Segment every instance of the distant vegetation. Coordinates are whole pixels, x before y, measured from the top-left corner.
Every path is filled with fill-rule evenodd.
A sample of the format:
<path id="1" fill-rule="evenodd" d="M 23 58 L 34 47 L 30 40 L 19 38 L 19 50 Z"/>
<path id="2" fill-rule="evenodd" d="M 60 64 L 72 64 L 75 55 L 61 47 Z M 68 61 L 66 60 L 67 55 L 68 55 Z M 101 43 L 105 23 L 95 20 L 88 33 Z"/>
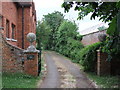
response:
<path id="1" fill-rule="evenodd" d="M 42 49 L 53 50 L 58 52 L 70 58 L 71 58 L 72 62 L 80 64 L 84 67 L 84 70 L 88 71 L 95 71 L 97 54 L 96 50 L 100 47 L 101 43 L 97 43 L 84 47 L 80 41 L 81 41 L 83 36 L 78 33 L 78 27 L 74 21 L 70 21 L 65 19 L 64 18 L 63 14 L 57 11 L 47 15 L 45 15 L 42 21 L 38 21 L 37 28 L 37 47 L 38 49 Z"/>
<path id="2" fill-rule="evenodd" d="M 82 35 L 81 35 L 77 32 L 78 28 L 75 22 L 74 21 L 70 21 L 65 19 L 64 18 L 63 14 L 57 11 L 47 15 L 45 15 L 42 21 L 38 21 L 37 28 L 37 48 L 40 49 L 40 48 L 49 50 L 53 50 L 58 52 L 72 59 L 73 62 L 77 62 L 78 63 L 80 59 L 79 60 L 80 54 L 80 50 L 84 47 L 80 41 L 82 40 Z"/>

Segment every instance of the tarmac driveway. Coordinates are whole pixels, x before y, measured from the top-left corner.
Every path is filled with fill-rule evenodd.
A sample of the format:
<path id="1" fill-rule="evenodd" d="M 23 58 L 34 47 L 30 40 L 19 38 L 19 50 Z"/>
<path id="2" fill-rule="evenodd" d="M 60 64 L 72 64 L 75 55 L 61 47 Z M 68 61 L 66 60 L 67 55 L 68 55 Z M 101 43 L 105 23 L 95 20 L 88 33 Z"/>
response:
<path id="1" fill-rule="evenodd" d="M 44 54 L 45 61 L 47 65 L 47 73 L 46 77 L 40 87 L 41 88 L 93 88 L 95 87 L 94 83 L 89 80 L 86 76 L 85 73 L 80 70 L 79 66 L 78 66 L 70 61 L 71 60 L 67 60 L 69 59 L 55 52 L 51 51 L 46 51 Z"/>

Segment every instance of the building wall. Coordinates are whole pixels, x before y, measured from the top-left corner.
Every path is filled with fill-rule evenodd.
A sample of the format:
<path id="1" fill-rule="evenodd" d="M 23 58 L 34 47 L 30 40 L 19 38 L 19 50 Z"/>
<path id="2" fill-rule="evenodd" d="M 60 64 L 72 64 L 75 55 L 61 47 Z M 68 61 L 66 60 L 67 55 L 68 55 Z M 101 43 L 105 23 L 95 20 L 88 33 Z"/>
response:
<path id="1" fill-rule="evenodd" d="M 2 12 L 3 20 L 3 24 L 4 30 L 3 31 L 4 33 L 4 37 L 6 37 L 6 22 L 8 19 L 9 23 L 9 37 L 8 41 L 14 45 L 17 45 L 17 40 L 16 42 L 17 36 L 16 38 L 17 34 L 16 36 L 17 32 L 17 14 L 18 16 L 17 9 L 15 3 L 9 2 L 2 2 Z M 11 40 L 12 38 L 12 24 L 16 25 L 15 26 L 15 38 L 14 39 L 16 40 Z"/>
<path id="2" fill-rule="evenodd" d="M 20 8 L 18 8 L 18 20 L 17 25 L 18 23 L 17 31 L 20 33 L 17 33 L 17 42 L 18 40 L 17 45 L 18 47 L 22 48 L 22 9 Z"/>
<path id="3" fill-rule="evenodd" d="M 38 71 L 38 55 L 36 51 L 36 54 L 34 54 L 36 58 L 30 62 L 29 63 L 30 65 L 27 64 L 27 54 L 23 53 L 23 50 L 27 49 L 27 48 L 29 45 L 29 43 L 26 38 L 27 34 L 31 32 L 36 33 L 36 13 L 33 12 L 35 12 L 34 3 L 30 2 L 25 3 L 23 2 L 22 4 L 18 2 L 0 2 L 0 5 L 2 5 L 2 14 L 0 11 L 0 17 L 2 17 L 2 24 L 0 24 L 5 29 L 0 30 L 0 40 L 2 40 L 2 42 L 0 42 L 0 46 L 2 47 L 2 53 L 0 52 L 2 56 L 2 68 L 3 72 L 22 72 L 30 74 L 25 70 L 27 69 L 29 70 L 31 75 L 37 75 Z M 7 28 L 6 26 L 7 26 L 6 22 L 9 21 L 9 38 L 6 34 Z M 12 26 L 15 25 L 15 38 L 13 38 L 12 33 Z M 24 16 L 22 13 L 23 8 L 22 10 L 21 4 L 22 5 L 24 6 Z M 34 68 L 33 67 L 31 71 L 29 67 L 31 66 L 31 65 L 35 67 Z M 24 42 L 24 48 L 22 48 L 22 43 Z M 22 32 L 24 29 L 23 38 L 22 36 Z M 24 37 L 24 40 L 23 39 Z"/>
<path id="4" fill-rule="evenodd" d="M 31 24 L 31 19 L 30 21 L 31 18 L 30 13 L 30 9 L 26 8 L 25 9 L 25 13 L 24 17 L 25 21 L 24 19 L 25 27 L 24 26 L 25 35 L 24 33 L 25 37 L 24 40 L 26 44 L 24 48 L 26 49 L 29 45 L 29 43 L 26 38 L 26 37 L 29 32 L 31 32 L 31 27 L 32 29 Z"/>
<path id="5" fill-rule="evenodd" d="M 99 31 L 85 35 L 84 34 L 83 38 L 81 42 L 84 44 L 82 45 L 86 45 L 84 46 L 92 44 L 98 42 L 99 42 L 98 35 L 101 34 L 106 34 L 106 30 L 101 31 L 99 33 Z"/>
<path id="6" fill-rule="evenodd" d="M 1 0 L 0 1 L 0 15 L 2 15 L 2 4 Z"/>
<path id="7" fill-rule="evenodd" d="M 17 40 L 18 38 L 18 44 L 17 42 L 18 47 L 22 48 L 22 41 L 23 43 L 22 36 L 22 23 L 24 23 L 24 49 L 26 49 L 29 45 L 29 43 L 26 38 L 27 34 L 29 33 L 31 28 L 30 23 L 31 23 L 30 20 L 30 8 L 26 7 L 25 9 L 24 7 L 24 20 L 23 21 L 25 22 L 22 22 L 22 8 L 19 8 L 18 11 L 19 15 L 18 16 L 19 21 L 18 19 L 18 33 L 19 31 L 18 35 Z M 33 32 L 35 30 L 34 28 Z"/>
<path id="8" fill-rule="evenodd" d="M 22 16 L 22 7 L 17 4 L 19 3 L 11 2 L 2 2 L 2 17 L 3 15 L 2 21 L 4 29 L 3 32 L 4 33 L 4 37 L 7 37 L 6 34 L 7 33 L 6 30 L 7 32 L 6 27 L 6 23 L 8 19 L 9 23 L 9 37 L 7 39 L 7 41 L 13 45 L 17 46 L 21 48 L 25 49 L 29 46 L 29 42 L 26 39 L 27 34 L 31 32 L 36 33 L 36 21 L 35 16 L 36 18 L 36 13 L 33 14 L 34 11 L 35 13 L 34 3 L 31 2 L 27 4 L 31 4 L 31 6 L 24 6 L 24 15 Z M 12 24 L 16 25 L 15 26 L 15 35 L 14 33 L 15 38 L 13 40 L 12 35 Z M 22 35 L 22 31 L 24 28 L 24 35 Z M 23 22 L 22 23 L 22 18 L 23 16 L 24 18 Z M 22 47 L 23 43 L 24 41 L 24 48 Z M 24 22 L 24 27 L 22 26 L 23 24 Z"/>

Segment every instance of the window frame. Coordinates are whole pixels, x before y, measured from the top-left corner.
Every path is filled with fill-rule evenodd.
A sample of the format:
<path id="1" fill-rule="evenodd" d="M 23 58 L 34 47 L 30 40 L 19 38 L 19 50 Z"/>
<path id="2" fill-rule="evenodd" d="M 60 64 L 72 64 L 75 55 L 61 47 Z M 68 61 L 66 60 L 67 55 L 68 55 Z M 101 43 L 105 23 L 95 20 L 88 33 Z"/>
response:
<path id="1" fill-rule="evenodd" d="M 8 19 L 6 19 L 6 37 L 9 38 L 10 38 L 10 23 Z"/>
<path id="2" fill-rule="evenodd" d="M 0 15 L 0 29 L 4 29 L 3 26 L 3 17 L 4 16 Z"/>
<path id="3" fill-rule="evenodd" d="M 12 29 L 12 39 L 15 39 L 15 31 L 16 27 L 15 24 L 12 23 L 11 25 Z"/>

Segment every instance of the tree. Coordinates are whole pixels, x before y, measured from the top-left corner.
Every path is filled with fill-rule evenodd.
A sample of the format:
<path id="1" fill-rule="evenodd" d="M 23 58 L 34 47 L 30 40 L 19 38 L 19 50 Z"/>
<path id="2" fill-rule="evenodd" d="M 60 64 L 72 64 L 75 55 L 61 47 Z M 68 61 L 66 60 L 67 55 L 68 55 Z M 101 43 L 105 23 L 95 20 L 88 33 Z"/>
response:
<path id="1" fill-rule="evenodd" d="M 56 47 L 57 47 L 65 48 L 63 47 L 67 44 L 68 38 L 70 38 L 74 39 L 77 35 L 78 33 L 77 32 L 78 28 L 76 24 L 70 21 L 66 20 L 60 25 L 60 26 L 57 32 L 57 42 Z M 59 48 L 59 49 L 60 49 L 61 48 Z M 63 50 L 63 49 L 62 48 L 62 50 Z"/>
<path id="2" fill-rule="evenodd" d="M 50 29 L 51 27 L 50 31 L 51 31 L 50 35 L 50 39 L 49 46 L 50 44 L 49 48 L 51 49 L 54 49 L 54 47 L 56 43 L 55 40 L 56 42 L 56 33 L 61 23 L 63 22 L 64 18 L 63 14 L 60 12 L 56 11 L 52 13 L 47 14 L 49 15 L 44 15 L 43 21 L 48 25 L 49 25 Z"/>
<path id="3" fill-rule="evenodd" d="M 79 60 L 79 52 L 82 47 L 83 49 L 83 46 L 80 42 L 80 41 L 82 37 L 83 36 L 79 35 L 78 31 L 77 33 L 78 28 L 75 22 L 72 22 L 68 20 L 64 20 L 64 21 L 60 26 L 58 29 L 57 34 L 57 39 L 56 39 L 57 41 L 55 50 L 64 55 L 71 58 L 74 62 L 78 62 Z"/>
<path id="4" fill-rule="evenodd" d="M 108 59 L 111 60 L 112 58 L 113 57 L 120 56 L 120 24 L 119 26 L 120 22 L 120 2 L 74 2 L 76 3 L 72 2 L 64 2 L 62 5 L 62 7 L 64 7 L 66 12 L 68 12 L 70 8 L 72 8 L 75 3 L 75 7 L 74 10 L 78 10 L 79 12 L 78 19 L 84 19 L 82 18 L 90 13 L 92 13 L 91 18 L 91 19 L 95 19 L 95 17 L 100 17 L 100 20 L 103 20 L 105 22 L 109 22 L 109 28 L 107 30 L 107 34 L 111 35 L 107 38 L 107 39 L 104 45 L 103 50 L 104 51 L 108 53 Z"/>
<path id="5" fill-rule="evenodd" d="M 43 47 L 45 49 L 49 49 L 50 51 L 52 47 L 52 50 L 57 51 L 62 54 L 67 56 L 74 60 L 74 62 L 79 62 L 79 52 L 82 47 L 83 49 L 83 45 L 80 42 L 81 39 L 82 41 L 82 36 L 77 32 L 78 28 L 78 27 L 75 22 L 72 22 L 68 20 L 65 20 L 63 16 L 60 12 L 55 12 L 44 16 L 43 20 L 42 21 L 38 21 L 37 28 L 37 44 L 38 48 Z"/>
<path id="6" fill-rule="evenodd" d="M 42 21 L 38 21 L 37 26 L 36 34 L 37 38 L 37 48 L 39 49 L 43 48 L 44 49 L 48 49 L 49 45 L 48 47 L 48 42 L 50 38 L 50 32 L 51 34 L 50 30 L 51 31 L 49 26 L 44 22 Z"/>
<path id="7" fill-rule="evenodd" d="M 91 18 L 91 19 L 95 19 L 95 17 L 100 17 L 100 20 L 102 20 L 106 22 L 109 22 L 110 21 L 117 15 L 118 11 L 118 3 L 116 2 L 74 2 L 76 3 L 70 2 L 64 2 L 62 5 L 62 7 L 64 7 L 66 12 L 68 12 L 70 8 L 72 8 L 74 3 L 75 7 L 74 10 L 80 11 L 79 12 L 78 20 L 79 19 L 84 19 L 82 18 L 90 13 L 92 13 Z"/>

